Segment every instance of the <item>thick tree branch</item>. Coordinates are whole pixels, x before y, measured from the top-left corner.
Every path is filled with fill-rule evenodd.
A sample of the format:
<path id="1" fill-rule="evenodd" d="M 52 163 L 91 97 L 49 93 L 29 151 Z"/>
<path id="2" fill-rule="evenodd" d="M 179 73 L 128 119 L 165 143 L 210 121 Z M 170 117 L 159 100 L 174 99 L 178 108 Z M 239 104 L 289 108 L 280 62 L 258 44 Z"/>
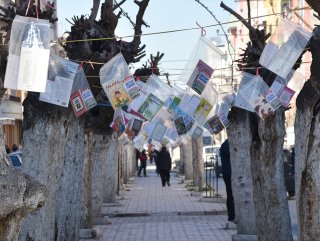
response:
<path id="1" fill-rule="evenodd" d="M 251 11 L 250 0 L 247 0 L 248 14 L 248 22 L 251 26 Z"/>
<path id="2" fill-rule="evenodd" d="M 92 22 L 93 21 L 96 19 L 99 9 L 100 5 L 100 0 L 93 0 L 93 8 L 91 9 L 91 13 L 89 18 Z"/>
<path id="3" fill-rule="evenodd" d="M 229 13 L 233 15 L 238 19 L 247 27 L 249 31 L 254 32 L 255 30 L 255 28 L 250 24 L 239 14 L 238 13 L 227 6 L 222 2 L 221 1 L 220 7 L 221 7 L 225 10 L 229 12 Z"/>

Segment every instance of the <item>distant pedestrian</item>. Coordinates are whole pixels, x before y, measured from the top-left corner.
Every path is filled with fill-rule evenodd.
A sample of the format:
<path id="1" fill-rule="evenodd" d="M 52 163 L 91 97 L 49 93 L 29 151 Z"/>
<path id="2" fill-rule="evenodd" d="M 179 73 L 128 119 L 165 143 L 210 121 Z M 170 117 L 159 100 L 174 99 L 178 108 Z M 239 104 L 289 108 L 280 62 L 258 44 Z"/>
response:
<path id="1" fill-rule="evenodd" d="M 143 168 L 144 177 L 147 177 L 146 171 L 147 161 L 148 157 L 146 152 L 147 151 L 143 150 L 140 155 L 139 160 L 140 158 L 140 167 L 138 172 L 138 176 L 141 177 L 141 172 Z"/>
<path id="2" fill-rule="evenodd" d="M 169 187 L 170 185 L 170 171 L 172 166 L 171 162 L 171 158 L 170 154 L 167 150 L 165 145 L 162 145 L 162 149 L 160 151 L 157 155 L 156 164 L 158 172 L 159 171 L 163 187 L 164 187 L 166 183 Z"/>
<path id="3" fill-rule="evenodd" d="M 231 177 L 231 170 L 230 155 L 228 138 L 221 146 L 220 150 L 220 154 L 222 167 L 222 173 L 226 188 L 227 200 L 226 204 L 227 206 L 228 217 L 228 221 L 234 221 L 235 217 L 234 201 L 232 192 Z"/>
<path id="4" fill-rule="evenodd" d="M 8 155 L 11 151 L 9 147 L 7 146 L 9 145 L 5 145 L 6 152 Z"/>
<path id="5" fill-rule="evenodd" d="M 16 144 L 13 144 L 12 151 L 15 152 L 19 150 L 19 149 Z"/>

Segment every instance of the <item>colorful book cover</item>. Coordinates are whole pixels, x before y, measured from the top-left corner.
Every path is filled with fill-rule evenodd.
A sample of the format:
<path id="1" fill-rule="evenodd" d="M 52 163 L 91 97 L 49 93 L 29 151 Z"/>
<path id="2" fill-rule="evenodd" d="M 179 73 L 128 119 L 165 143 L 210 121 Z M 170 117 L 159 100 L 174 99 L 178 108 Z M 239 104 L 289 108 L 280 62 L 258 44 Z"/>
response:
<path id="1" fill-rule="evenodd" d="M 181 100 L 180 98 L 176 97 L 174 97 L 169 107 L 169 110 L 173 110 L 180 104 Z"/>
<path id="2" fill-rule="evenodd" d="M 142 115 L 144 117 L 149 121 L 151 121 L 158 112 L 162 106 L 163 104 L 163 103 L 159 98 L 152 94 L 150 94 L 139 108 L 138 113 Z"/>
<path id="3" fill-rule="evenodd" d="M 188 131 L 185 125 L 183 118 L 183 116 L 181 116 L 177 118 L 174 121 L 175 125 L 178 135 L 182 135 L 187 134 Z"/>
<path id="4" fill-rule="evenodd" d="M 199 60 L 199 61 L 197 64 L 195 69 L 191 75 L 191 76 L 187 84 L 197 93 L 198 93 L 200 96 L 209 81 L 214 71 L 214 69 L 213 69 L 201 60 Z"/>
<path id="5" fill-rule="evenodd" d="M 195 119 L 191 116 L 185 113 L 184 112 L 183 117 L 184 123 L 187 130 L 188 131 L 191 129 L 195 121 Z"/>
<path id="6" fill-rule="evenodd" d="M 87 111 L 87 109 L 84 102 L 83 101 L 80 90 L 79 90 L 72 95 L 71 94 L 70 100 L 73 110 L 77 118 L 78 117 L 80 116 Z"/>
<path id="7" fill-rule="evenodd" d="M 102 86 L 111 104 L 114 109 L 115 110 L 124 106 L 129 105 L 130 101 L 131 103 L 131 98 L 128 92 L 125 88 L 122 81 L 115 80 L 104 83 L 102 83 Z"/>
<path id="8" fill-rule="evenodd" d="M 127 77 L 127 78 L 123 80 L 123 83 L 131 98 L 131 99 L 135 99 L 136 98 L 140 95 L 140 91 L 136 83 L 135 79 L 131 76 Z"/>
<path id="9" fill-rule="evenodd" d="M 276 110 L 281 106 L 281 102 L 278 99 L 278 98 L 274 92 L 270 89 L 269 89 L 265 95 L 265 98 L 270 104 L 274 110 Z"/>
<path id="10" fill-rule="evenodd" d="M 212 134 L 217 134 L 221 132 L 224 128 L 224 126 L 220 120 L 220 118 L 216 115 L 214 116 L 207 121 L 204 125 L 205 128 Z"/>
<path id="11" fill-rule="evenodd" d="M 285 86 L 282 91 L 278 97 L 281 104 L 285 107 L 287 107 L 289 104 L 295 93 L 295 91 L 286 86 Z"/>
<path id="12" fill-rule="evenodd" d="M 81 91 L 81 96 L 83 100 L 83 102 L 84 102 L 87 109 L 88 110 L 89 110 L 97 105 L 97 103 L 90 89 L 88 88 Z"/>
<path id="13" fill-rule="evenodd" d="M 256 100 L 255 100 L 253 104 L 255 112 L 259 115 L 260 118 L 265 119 L 274 112 L 274 110 L 268 101 L 261 95 L 260 94 Z"/>
<path id="14" fill-rule="evenodd" d="M 120 109 L 119 109 L 120 111 L 116 111 L 114 114 L 114 119 L 110 126 L 111 127 L 112 127 L 114 131 L 116 131 L 119 135 L 119 136 L 123 134 L 125 132 L 126 128 L 126 124 L 125 119 Z"/>
<path id="15" fill-rule="evenodd" d="M 134 119 L 132 125 L 132 131 L 133 129 L 136 135 L 140 132 L 143 121 L 138 119 Z"/>
<path id="16" fill-rule="evenodd" d="M 194 114 L 195 119 L 196 119 L 200 122 L 206 119 L 206 118 L 210 112 L 213 108 L 213 107 L 206 99 L 202 98 L 199 105 L 198 106 L 195 111 Z"/>

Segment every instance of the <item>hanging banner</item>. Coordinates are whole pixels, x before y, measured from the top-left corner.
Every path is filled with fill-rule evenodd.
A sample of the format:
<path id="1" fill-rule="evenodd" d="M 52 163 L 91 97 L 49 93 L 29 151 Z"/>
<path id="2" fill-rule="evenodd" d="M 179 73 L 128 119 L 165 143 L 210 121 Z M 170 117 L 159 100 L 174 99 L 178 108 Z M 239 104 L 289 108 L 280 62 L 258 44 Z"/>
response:
<path id="1" fill-rule="evenodd" d="M 39 100 L 56 105 L 62 106 L 64 107 L 68 107 L 69 103 L 70 96 L 72 91 L 73 84 L 79 65 L 66 59 L 60 57 L 52 54 L 50 57 L 49 65 L 49 69 L 47 79 L 45 92 L 40 94 Z"/>
<path id="2" fill-rule="evenodd" d="M 13 21 L 11 31 L 10 38 L 9 53 L 5 77 L 4 86 L 5 88 L 28 91 L 39 92 L 45 92 L 50 52 L 50 37 L 51 35 L 50 24 L 48 20 L 38 19 L 16 15 Z"/>

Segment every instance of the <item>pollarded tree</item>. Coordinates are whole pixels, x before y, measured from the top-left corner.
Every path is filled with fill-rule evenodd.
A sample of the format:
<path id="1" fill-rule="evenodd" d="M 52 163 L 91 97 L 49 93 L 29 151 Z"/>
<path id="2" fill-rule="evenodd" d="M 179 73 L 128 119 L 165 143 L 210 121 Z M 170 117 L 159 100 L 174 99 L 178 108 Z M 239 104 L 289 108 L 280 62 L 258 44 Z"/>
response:
<path id="1" fill-rule="evenodd" d="M 235 193 L 236 213 L 244 225 L 241 226 L 239 232 L 245 234 L 255 234 L 254 226 L 256 226 L 256 232 L 260 241 L 277 240 L 292 241 L 291 224 L 284 182 L 283 161 L 283 144 L 285 132 L 284 122 L 285 122 L 284 108 L 279 109 L 265 120 L 261 120 L 258 116 L 235 107 L 231 110 L 230 117 L 231 124 L 228 128 L 228 132 L 231 148 L 230 152 L 231 156 L 232 166 L 235 170 L 232 175 L 233 187 Z M 256 68 L 260 68 L 259 59 L 265 45 L 265 42 L 268 37 L 264 30 L 259 30 L 252 27 L 250 23 L 241 16 L 223 4 L 220 5 L 241 21 L 249 30 L 250 38 L 251 42 L 247 46 L 242 59 L 239 64 L 239 68 L 254 75 Z M 260 75 L 270 87 L 276 76 L 266 69 L 261 68 Z M 255 213 L 256 220 L 250 218 L 250 222 L 244 221 L 248 216 L 253 217 Z M 301 58 L 293 68 L 298 69 Z"/>
<path id="2" fill-rule="evenodd" d="M 114 145 L 112 150 L 107 148 L 108 143 L 115 141 L 109 126 L 113 116 L 113 109 L 104 105 L 98 106 L 84 117 L 76 118 L 71 109 L 51 105 L 38 100 L 39 94 L 30 92 L 24 103 L 23 146 L 25 172 L 38 178 L 48 188 L 48 203 L 38 214 L 27 219 L 22 227 L 19 240 L 43 240 L 44 236 L 47 240 L 74 240 L 78 238 L 80 227 L 87 228 L 92 226 L 92 178 L 94 170 L 116 172 L 118 167 L 114 164 L 120 155 L 121 149 L 120 145 Z M 142 25 L 144 25 L 143 16 L 150 0 L 136 1 L 134 2 L 139 6 L 134 31 L 135 38 L 130 42 L 112 40 L 104 41 L 68 42 L 63 45 L 69 58 L 80 61 L 89 61 L 105 63 L 121 51 L 128 63 L 137 62 L 143 57 L 143 47 L 140 47 L 140 38 Z M 99 21 L 95 20 L 101 1 L 94 0 L 91 14 L 89 18 L 83 16 L 73 18 L 74 22 L 67 41 L 94 38 L 107 38 L 114 37 L 114 32 L 121 14 L 121 10 L 118 14 L 114 14 L 125 1 L 115 3 L 111 0 L 104 1 L 101 5 L 101 17 Z M 7 12 L 5 19 L 8 23 L 10 28 L 10 24 L 16 14 L 24 15 L 28 3 L 24 1 L 16 1 L 16 5 Z M 96 88 L 100 82 L 98 78 L 89 78 L 89 82 L 95 96 L 100 103 L 107 102 L 107 98 L 103 93 L 101 88 Z M 84 68 L 87 75 L 98 76 L 101 65 L 94 65 L 94 70 L 85 64 Z M 49 19 L 45 12 L 52 12 L 52 8 L 48 6 L 38 10 L 39 17 Z M 95 162 L 104 162 L 109 156 L 107 164 L 108 168 L 103 169 L 95 168 Z M 31 6 L 28 16 L 36 16 L 35 6 Z M 104 184 L 108 180 L 98 180 Z M 116 180 L 110 178 L 113 185 Z M 108 153 L 100 151 L 108 149 Z M 103 178 L 107 175 L 97 175 Z M 40 8 L 40 1 L 37 0 Z M 128 157 L 131 152 L 127 152 Z"/>
<path id="3" fill-rule="evenodd" d="M 311 74 L 310 78 L 304 85 L 297 98 L 296 103 L 297 109 L 295 125 L 295 155 L 296 195 L 298 215 L 298 240 L 305 241 L 318 240 L 320 233 L 320 173 L 319 157 L 320 147 L 320 117 L 319 113 L 320 107 L 320 71 L 319 67 L 320 61 L 320 27 L 318 26 L 314 29 L 310 44 L 310 50 L 312 55 Z M 318 19 L 320 15 L 320 1 L 310 0 L 305 1 L 316 11 Z"/>

